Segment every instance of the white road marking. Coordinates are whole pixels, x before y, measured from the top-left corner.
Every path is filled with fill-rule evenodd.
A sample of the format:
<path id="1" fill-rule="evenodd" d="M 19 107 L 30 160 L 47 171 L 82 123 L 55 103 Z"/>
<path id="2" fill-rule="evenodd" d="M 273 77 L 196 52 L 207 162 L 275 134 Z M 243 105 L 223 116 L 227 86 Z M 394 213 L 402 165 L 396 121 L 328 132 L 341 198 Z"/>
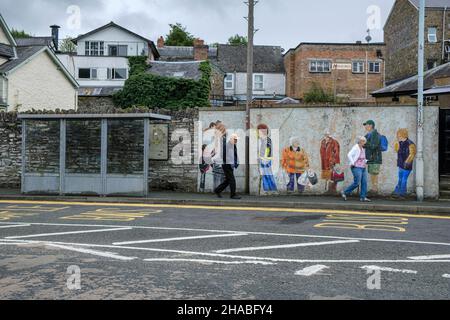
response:
<path id="1" fill-rule="evenodd" d="M 212 260 L 190 259 L 146 259 L 143 261 L 152 262 L 189 262 L 205 264 L 216 264 L 235 265 L 246 264 L 267 265 L 274 265 L 276 264 L 271 262 L 253 261 L 222 261 Z"/>
<path id="2" fill-rule="evenodd" d="M 445 274 L 441 277 L 450 279 L 450 274 Z"/>
<path id="3" fill-rule="evenodd" d="M 346 240 L 344 241 L 334 241 L 322 242 L 302 243 L 298 244 L 280 245 L 273 246 L 255 247 L 251 247 L 239 248 L 222 250 L 214 251 L 217 253 L 230 253 L 234 252 L 251 251 L 265 250 L 280 249 L 284 249 L 301 247 L 318 246 L 327 245 L 344 244 L 353 243 L 357 243 L 360 241 L 356 240 Z"/>
<path id="4" fill-rule="evenodd" d="M 328 269 L 330 268 L 324 265 L 316 265 L 314 266 L 308 267 L 303 269 L 296 272 L 295 275 L 303 276 L 307 276 L 308 277 L 317 274 L 322 271 L 326 269 Z"/>
<path id="5" fill-rule="evenodd" d="M 0 226 L 0 229 L 12 228 L 19 227 L 28 227 L 32 225 L 29 224 L 24 224 L 20 225 L 14 225 L 4 226 Z"/>
<path id="6" fill-rule="evenodd" d="M 44 245 L 61 249 L 66 250 L 82 253 L 109 258 L 119 260 L 125 261 L 129 261 L 137 259 L 137 257 L 127 257 L 119 255 L 115 253 L 99 251 L 95 250 L 81 248 L 77 248 L 75 247 L 56 244 L 52 244 L 43 242 Z"/>
<path id="7" fill-rule="evenodd" d="M 450 243 L 431 242 L 410 240 L 385 239 L 369 238 L 342 237 L 334 236 L 307 235 L 301 234 L 266 233 L 264 232 L 237 231 L 219 230 L 200 229 L 182 228 L 154 227 L 135 226 L 131 226 L 128 228 L 135 229 L 163 230 L 184 231 L 202 232 L 219 233 L 230 233 L 235 234 L 260 235 L 269 236 L 292 237 L 309 238 L 324 239 L 347 240 L 369 241 L 376 242 L 399 243 L 418 244 L 431 245 L 450 246 Z M 79 224 L 65 224 L 43 223 L 26 223 L 31 225 L 50 226 L 61 226 L 74 227 L 74 226 L 85 227 L 116 228 L 120 227 L 116 225 L 101 225 Z M 0 224 L 16 224 L 18 223 L 5 223 Z M 127 226 L 122 226 L 122 228 L 129 227 Z"/>
<path id="8" fill-rule="evenodd" d="M 395 269 L 386 267 L 372 266 L 364 266 L 360 268 L 362 269 L 369 270 L 376 270 L 383 271 L 400 273 L 411 274 L 417 274 L 418 272 L 413 270 L 401 269 Z"/>
<path id="9" fill-rule="evenodd" d="M 133 241 L 123 242 L 113 243 L 113 245 L 125 245 L 138 244 L 153 243 L 168 242 L 175 241 L 194 240 L 203 239 L 216 238 L 231 237 L 244 236 L 248 235 L 243 233 L 241 234 L 234 234 L 212 235 L 203 236 L 183 237 L 175 238 L 159 239 L 145 240 L 137 241 Z"/>
<path id="10" fill-rule="evenodd" d="M 130 227 L 128 228 L 117 228 L 117 227 L 113 229 L 107 229 L 87 230 L 76 231 L 66 232 L 50 233 L 42 234 L 38 234 L 22 236 L 14 236 L 4 238 L 6 239 L 22 239 L 27 238 L 46 237 L 64 235 L 82 234 L 91 233 L 107 232 L 120 231 L 130 230 L 134 229 Z"/>
<path id="11" fill-rule="evenodd" d="M 55 244 L 84 247 L 97 248 L 120 249 L 152 252 L 169 253 L 204 256 L 236 259 L 269 261 L 274 262 L 306 263 L 318 264 L 333 263 L 450 263 L 450 260 L 311 260 L 291 259 L 275 258 L 265 257 L 243 256 L 230 255 L 213 253 L 197 252 L 177 250 L 161 249 L 137 247 L 89 244 L 57 242 L 51 242 L 47 241 L 46 244 Z M 40 243 L 35 241 L 20 240 L 14 242 L 33 243 Z"/>
<path id="12" fill-rule="evenodd" d="M 428 256 L 423 256 L 409 257 L 409 259 L 416 260 L 426 260 L 443 259 L 450 259 L 450 255 L 430 255 Z"/>

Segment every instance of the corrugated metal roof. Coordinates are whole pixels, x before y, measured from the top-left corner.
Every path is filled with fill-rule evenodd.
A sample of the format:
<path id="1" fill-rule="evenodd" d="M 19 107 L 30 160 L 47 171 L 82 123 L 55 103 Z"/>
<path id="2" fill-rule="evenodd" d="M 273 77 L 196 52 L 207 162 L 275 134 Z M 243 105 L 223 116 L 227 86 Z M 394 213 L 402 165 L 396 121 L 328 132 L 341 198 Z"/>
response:
<path id="1" fill-rule="evenodd" d="M 18 46 L 51 46 L 53 41 L 52 37 L 32 37 L 30 38 L 26 38 L 16 39 Z"/>
<path id="2" fill-rule="evenodd" d="M 409 94 L 417 92 L 418 84 L 418 77 L 417 75 L 394 83 L 388 86 L 376 91 L 372 93 L 372 96 L 389 96 L 401 94 Z M 434 86 L 436 78 L 445 77 L 450 77 L 450 62 L 424 72 L 424 89 L 430 89 Z"/>
<path id="3" fill-rule="evenodd" d="M 194 47 L 178 46 L 165 46 L 158 49 L 160 56 L 161 61 L 179 61 L 194 60 Z M 208 58 L 213 59 L 217 57 L 217 47 L 210 47 L 208 50 Z"/>
<path id="4" fill-rule="evenodd" d="M 80 87 L 78 90 L 78 96 L 81 97 L 109 97 L 111 96 L 122 89 L 122 87 L 110 87 L 106 86 L 108 87 Z"/>

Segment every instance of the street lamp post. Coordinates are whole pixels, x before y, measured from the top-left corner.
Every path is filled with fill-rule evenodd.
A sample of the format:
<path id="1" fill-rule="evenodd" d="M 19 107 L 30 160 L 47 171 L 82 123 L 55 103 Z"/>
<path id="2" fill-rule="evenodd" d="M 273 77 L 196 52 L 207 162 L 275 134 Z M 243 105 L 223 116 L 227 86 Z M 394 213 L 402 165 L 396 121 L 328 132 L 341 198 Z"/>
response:
<path id="1" fill-rule="evenodd" d="M 425 34 L 425 0 L 420 0 L 419 11 L 419 30 L 418 53 L 418 100 L 417 123 L 417 150 L 416 173 L 416 188 L 417 200 L 421 203 L 424 199 L 424 163 L 423 154 L 424 126 L 424 56 Z"/>

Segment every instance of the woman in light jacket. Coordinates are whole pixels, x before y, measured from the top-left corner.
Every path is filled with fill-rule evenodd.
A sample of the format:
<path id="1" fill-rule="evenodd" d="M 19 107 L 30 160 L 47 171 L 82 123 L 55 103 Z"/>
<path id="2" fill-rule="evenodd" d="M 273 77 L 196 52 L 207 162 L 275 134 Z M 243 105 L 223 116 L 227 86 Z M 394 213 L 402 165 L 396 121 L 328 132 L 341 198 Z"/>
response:
<path id="1" fill-rule="evenodd" d="M 368 140 L 364 137 L 360 137 L 357 142 L 348 155 L 348 157 L 351 168 L 352 173 L 354 177 L 354 181 L 352 185 L 345 189 L 342 196 L 345 201 L 347 200 L 347 196 L 351 194 L 354 190 L 361 186 L 360 197 L 360 202 L 372 202 L 367 197 L 367 162 L 365 149 L 364 147 Z"/>

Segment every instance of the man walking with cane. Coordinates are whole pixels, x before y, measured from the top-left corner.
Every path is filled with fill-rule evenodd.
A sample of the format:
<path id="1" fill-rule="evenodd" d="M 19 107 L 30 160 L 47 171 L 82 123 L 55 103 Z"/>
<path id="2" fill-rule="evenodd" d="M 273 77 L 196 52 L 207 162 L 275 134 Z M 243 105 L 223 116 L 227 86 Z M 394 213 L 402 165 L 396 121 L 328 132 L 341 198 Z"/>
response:
<path id="1" fill-rule="evenodd" d="M 239 160 L 238 156 L 237 145 L 239 138 L 237 134 L 232 134 L 228 143 L 226 140 L 227 136 L 225 134 L 222 138 L 222 144 L 220 150 L 214 159 L 218 163 L 222 163 L 222 167 L 225 175 L 225 181 L 213 191 L 219 198 L 223 198 L 221 194 L 229 185 L 231 193 L 231 199 L 238 200 L 242 198 L 236 194 L 236 180 L 234 174 L 234 170 L 239 167 Z"/>

